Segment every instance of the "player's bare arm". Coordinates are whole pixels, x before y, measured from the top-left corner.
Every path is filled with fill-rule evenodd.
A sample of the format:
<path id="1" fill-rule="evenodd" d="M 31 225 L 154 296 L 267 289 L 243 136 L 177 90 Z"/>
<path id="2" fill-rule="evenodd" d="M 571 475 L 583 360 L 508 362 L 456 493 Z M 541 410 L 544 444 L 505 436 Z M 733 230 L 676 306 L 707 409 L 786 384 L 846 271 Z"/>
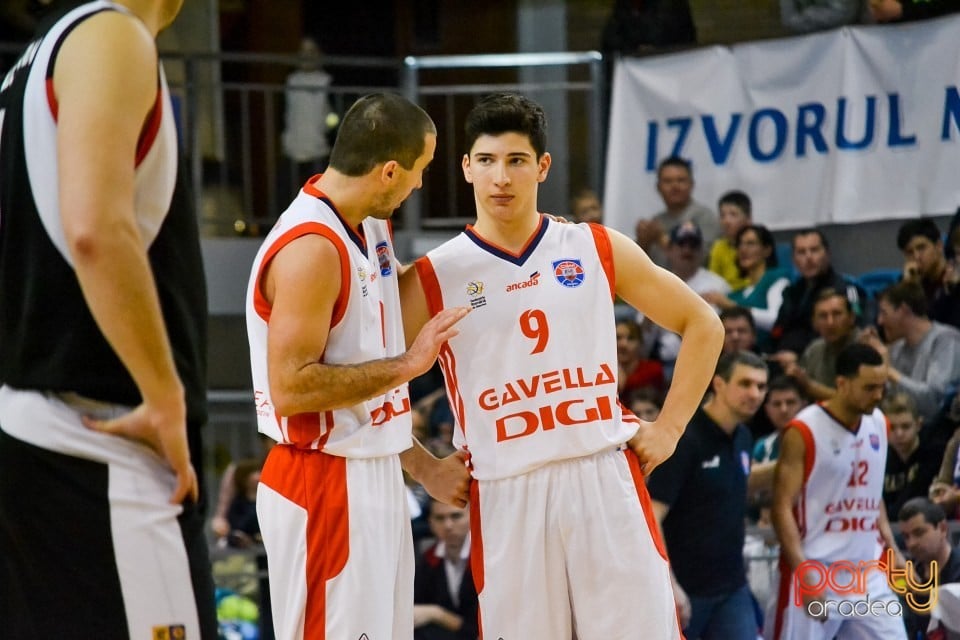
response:
<path id="1" fill-rule="evenodd" d="M 775 470 L 773 500 L 771 511 L 771 518 L 781 546 L 781 552 L 792 575 L 806 558 L 803 552 L 799 526 L 793 513 L 793 507 L 803 487 L 806 444 L 798 429 L 788 427 L 781 437 L 781 447 Z M 809 604 L 817 598 L 809 592 L 803 592 L 804 611 L 809 612 Z"/>
<path id="2" fill-rule="evenodd" d="M 629 444 L 645 465 L 644 470 L 647 474 L 672 454 L 683 431 L 696 410 L 713 375 L 724 337 L 724 329 L 717 315 L 701 297 L 696 294 L 672 273 L 655 265 L 637 244 L 616 230 L 607 229 L 613 253 L 617 294 L 657 324 L 682 336 L 673 382 L 655 425 L 643 423 Z"/>
<path id="3" fill-rule="evenodd" d="M 268 334 L 268 364 L 272 400 L 281 415 L 330 410 L 352 406 L 385 392 L 427 371 L 435 360 L 441 343 L 456 335 L 455 323 L 468 311 L 464 308 L 450 309 L 432 319 L 405 353 L 399 356 L 350 365 L 327 364 L 322 362 L 334 308 L 340 289 L 340 258 L 333 242 L 321 236 L 310 234 L 291 241 L 266 265 L 262 283 L 264 296 L 271 305 Z"/>
<path id="4" fill-rule="evenodd" d="M 806 559 L 803 553 L 799 527 L 793 512 L 793 507 L 801 491 L 804 480 L 804 465 L 806 444 L 797 428 L 788 428 L 782 436 L 780 452 L 775 469 L 771 518 L 781 546 L 782 551 L 790 569 L 794 570 Z"/>
<path id="5" fill-rule="evenodd" d="M 465 453 L 459 451 L 441 459 L 437 459 L 423 449 L 422 455 L 417 449 L 422 449 L 422 445 L 414 439 L 414 448 L 401 454 L 401 462 L 405 470 L 421 483 L 431 496 L 442 502 L 461 507 L 465 505 L 469 497 L 469 471 L 466 466 Z M 411 267 L 401 273 L 399 281 L 401 305 L 406 340 L 408 345 L 414 343 L 423 328 L 430 320 L 429 311 L 417 270 Z M 426 476 L 425 480 L 419 476 Z"/>
<path id="6" fill-rule="evenodd" d="M 878 530 L 883 541 L 886 547 L 894 551 L 894 560 L 896 568 L 903 568 L 906 561 L 904 557 L 896 543 L 885 505 L 883 501 L 880 502 L 880 512 L 878 516 Z"/>
<path id="7" fill-rule="evenodd" d="M 152 34 L 138 21 L 124 13 L 102 12 L 81 23 L 66 39 L 57 60 L 54 75 L 54 91 L 58 104 L 57 144 L 61 217 L 68 248 L 85 299 L 97 324 L 135 382 L 144 401 L 129 414 L 113 421 L 86 421 L 91 428 L 139 440 L 161 453 L 176 473 L 177 485 L 171 500 L 178 503 L 188 496 L 197 497 L 197 480 L 189 461 L 186 439 L 186 413 L 183 387 L 177 376 L 146 251 L 134 214 L 134 160 L 141 131 L 156 98 L 158 89 L 157 56 Z"/>
<path id="8" fill-rule="evenodd" d="M 462 508 L 468 503 L 470 475 L 467 466 L 467 454 L 461 450 L 443 458 L 437 458 L 425 448 L 417 439 L 413 437 L 413 446 L 400 454 L 401 465 L 415 480 L 421 484 L 431 497 L 439 501 Z"/>

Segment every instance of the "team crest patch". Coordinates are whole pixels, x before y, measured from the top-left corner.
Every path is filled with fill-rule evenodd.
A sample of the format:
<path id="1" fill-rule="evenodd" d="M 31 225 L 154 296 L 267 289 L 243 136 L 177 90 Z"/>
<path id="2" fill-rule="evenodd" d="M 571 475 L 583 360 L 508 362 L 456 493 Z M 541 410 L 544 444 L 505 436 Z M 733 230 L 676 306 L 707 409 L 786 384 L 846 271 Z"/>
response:
<path id="1" fill-rule="evenodd" d="M 484 285 L 482 281 L 471 281 L 467 283 L 466 290 L 469 300 L 470 308 L 475 309 L 486 305 L 486 300 L 483 294 L 484 290 Z"/>
<path id="2" fill-rule="evenodd" d="M 749 476 L 750 472 L 751 462 L 749 453 L 745 451 L 741 451 L 740 456 L 743 469 L 745 475 Z"/>
<path id="3" fill-rule="evenodd" d="M 385 277 L 391 275 L 392 271 L 392 266 L 389 253 L 388 245 L 386 241 L 376 244 L 376 252 L 379 264 L 381 276 Z"/>
<path id="4" fill-rule="evenodd" d="M 556 280 L 565 287 L 570 288 L 574 288 L 579 286 L 584 282 L 585 273 L 583 268 L 579 259 L 561 259 L 552 263 Z"/>
<path id="5" fill-rule="evenodd" d="M 878 434 L 870 434 L 869 439 L 871 448 L 876 451 L 879 451 L 880 447 L 880 440 Z"/>
<path id="6" fill-rule="evenodd" d="M 155 626 L 152 630 L 152 640 L 186 640 L 186 635 L 185 626 L 181 624 L 175 624 L 177 625 L 161 626 Z"/>

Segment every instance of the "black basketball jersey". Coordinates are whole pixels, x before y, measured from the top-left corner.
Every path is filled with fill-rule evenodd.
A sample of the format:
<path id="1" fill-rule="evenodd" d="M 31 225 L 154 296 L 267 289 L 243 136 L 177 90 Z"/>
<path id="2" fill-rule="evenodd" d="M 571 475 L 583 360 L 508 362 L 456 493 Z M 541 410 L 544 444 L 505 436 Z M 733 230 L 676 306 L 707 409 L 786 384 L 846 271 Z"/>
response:
<path id="1" fill-rule="evenodd" d="M 127 11 L 122 6 L 99 0 L 69 11 L 28 47 L 0 84 L 0 380 L 12 388 L 75 393 L 94 399 L 135 406 L 141 399 L 137 387 L 97 326 L 84 299 L 67 248 L 60 217 L 57 172 L 56 129 L 56 98 L 52 88 L 54 67 L 61 44 L 75 26 L 100 11 Z M 160 68 L 156 102 L 142 132 L 136 155 L 135 212 L 159 294 L 160 303 L 178 372 L 186 390 L 188 420 L 195 424 L 206 420 L 206 290 L 200 250 L 198 226 L 184 172 L 178 172 L 176 131 L 167 83 Z"/>

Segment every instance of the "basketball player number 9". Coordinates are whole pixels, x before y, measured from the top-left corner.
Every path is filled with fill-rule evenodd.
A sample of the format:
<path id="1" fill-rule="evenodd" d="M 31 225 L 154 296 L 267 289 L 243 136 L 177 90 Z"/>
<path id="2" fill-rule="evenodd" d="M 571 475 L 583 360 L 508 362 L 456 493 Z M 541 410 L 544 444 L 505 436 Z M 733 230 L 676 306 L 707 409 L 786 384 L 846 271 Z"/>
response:
<path id="1" fill-rule="evenodd" d="M 534 348 L 529 354 L 532 355 L 542 352 L 545 348 L 549 337 L 549 331 L 546 317 L 543 311 L 538 309 L 528 309 L 521 314 L 519 320 L 521 330 L 524 336 L 532 340 L 536 340 L 536 344 Z"/>

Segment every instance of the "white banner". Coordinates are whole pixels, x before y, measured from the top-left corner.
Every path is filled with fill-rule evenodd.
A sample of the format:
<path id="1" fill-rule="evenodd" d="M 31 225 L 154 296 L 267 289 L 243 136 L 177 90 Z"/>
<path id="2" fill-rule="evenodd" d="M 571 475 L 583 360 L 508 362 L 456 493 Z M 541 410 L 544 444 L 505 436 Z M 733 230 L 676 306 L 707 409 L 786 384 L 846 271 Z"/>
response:
<path id="1" fill-rule="evenodd" d="M 622 61 L 615 68 L 607 157 L 604 209 L 605 223 L 632 236 L 635 222 L 664 209 L 655 185 L 658 161 L 675 154 L 692 161 L 695 181 L 694 198 L 713 209 L 723 192 L 740 188 L 753 199 L 754 220 L 775 229 L 951 213 L 960 205 L 960 16 L 931 21 L 847 28 L 800 37 Z"/>

